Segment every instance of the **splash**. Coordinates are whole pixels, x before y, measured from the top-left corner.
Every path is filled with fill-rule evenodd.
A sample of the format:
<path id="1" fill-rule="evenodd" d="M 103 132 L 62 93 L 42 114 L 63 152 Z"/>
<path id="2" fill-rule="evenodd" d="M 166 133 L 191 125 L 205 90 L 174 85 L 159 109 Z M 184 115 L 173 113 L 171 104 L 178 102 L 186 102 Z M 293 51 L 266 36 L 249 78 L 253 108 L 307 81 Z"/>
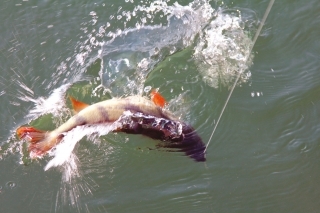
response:
<path id="1" fill-rule="evenodd" d="M 253 42 L 250 37 L 250 32 L 244 30 L 245 26 L 244 21 L 241 19 L 240 12 L 238 16 L 227 14 L 224 10 L 219 10 L 216 17 L 201 33 L 194 49 L 194 57 L 200 73 L 202 76 L 204 81 L 210 86 L 216 88 L 220 85 L 230 87 L 235 80 L 239 72 L 243 72 L 239 80 L 239 84 L 246 82 L 250 79 L 251 75 L 250 71 L 248 69 L 252 63 L 253 57 L 250 51 Z"/>
<path id="2" fill-rule="evenodd" d="M 32 90 L 29 94 L 18 94 L 17 98 L 25 102 L 31 102 L 35 105 L 29 112 L 26 117 L 25 123 L 29 123 L 35 120 L 44 115 L 52 114 L 56 125 L 60 125 L 63 121 L 63 117 L 70 114 L 68 109 L 65 104 L 65 96 L 66 92 L 72 84 L 68 83 L 54 90 L 49 97 L 45 98 L 46 97 L 40 97 L 36 98 L 32 97 L 34 95 Z M 25 147 L 24 144 L 16 140 L 16 134 L 15 130 L 12 130 L 10 135 L 5 143 L 0 145 L 0 159 L 10 154 L 16 153 L 20 153 L 20 164 L 25 164 L 30 160 Z"/>
<path id="3" fill-rule="evenodd" d="M 56 202 L 55 206 L 56 212 L 60 208 L 64 206 L 70 206 L 77 209 L 79 213 L 83 211 L 83 206 L 87 207 L 85 203 L 84 206 L 80 201 L 80 195 L 84 194 L 85 195 L 92 195 L 92 191 L 97 187 L 98 187 L 96 183 L 90 179 L 84 176 L 79 168 L 80 162 L 77 156 L 72 152 L 69 157 L 67 162 L 60 166 L 59 169 L 62 175 L 60 188 L 57 193 L 56 198 Z"/>
<path id="4" fill-rule="evenodd" d="M 110 132 L 117 128 L 117 123 L 112 123 L 108 124 L 101 124 L 86 126 L 79 126 L 66 133 L 65 134 L 63 139 L 49 154 L 52 158 L 47 164 L 44 169 L 46 171 L 55 167 L 59 169 L 62 175 L 61 180 L 61 184 L 60 189 L 57 193 L 56 202 L 56 209 L 60 208 L 60 202 L 64 205 L 70 205 L 75 208 L 77 208 L 80 213 L 83 210 L 80 198 L 82 194 L 87 195 L 91 195 L 93 190 L 98 187 L 96 183 L 90 179 L 86 178 L 82 173 L 80 167 L 81 167 L 81 163 L 74 151 L 76 145 L 82 138 L 87 137 L 94 143 L 97 143 L 97 139 L 102 135 L 106 135 Z M 107 149 L 109 150 L 105 150 L 106 157 L 112 153 L 112 149 Z"/>
<path id="5" fill-rule="evenodd" d="M 50 96 L 46 99 L 42 97 L 36 99 L 29 98 L 25 99 L 28 100 L 34 103 L 35 107 L 31 109 L 28 115 L 28 119 L 32 120 L 36 118 L 45 114 L 50 114 L 50 112 L 53 116 L 57 117 L 61 116 L 62 113 L 66 112 L 66 108 L 64 96 L 65 96 L 67 90 L 70 88 L 71 84 L 68 83 L 54 90 Z"/>
<path id="6" fill-rule="evenodd" d="M 76 166 L 74 163 L 73 156 L 74 158 L 73 151 L 76 145 L 83 137 L 88 136 L 91 141 L 95 141 L 95 138 L 99 137 L 102 135 L 106 135 L 110 132 L 116 129 L 119 125 L 116 121 L 115 123 L 105 124 L 100 124 L 87 126 L 79 126 L 66 133 L 65 133 L 64 137 L 60 143 L 48 155 L 53 157 L 44 168 L 45 171 L 53 167 L 61 166 L 65 164 L 69 164 L 70 161 L 73 166 L 68 168 L 73 168 L 77 170 Z"/>
<path id="7" fill-rule="evenodd" d="M 177 3 L 169 7 L 165 2 L 160 1 L 156 1 L 147 6 L 137 6 L 131 15 L 136 15 L 140 12 L 144 12 L 153 17 L 165 16 L 167 24 L 152 25 L 148 25 L 143 22 L 132 28 L 108 33 L 110 40 L 103 43 L 100 53 L 102 63 L 100 72 L 103 85 L 111 90 L 112 94 L 116 96 L 127 94 L 142 94 L 144 83 L 148 75 L 159 62 L 163 61 L 165 57 L 172 54 L 194 45 L 194 60 L 203 79 L 209 86 L 216 88 L 220 85 L 229 87 L 232 83 L 240 70 L 244 70 L 239 83 L 247 82 L 252 75 L 248 69 L 252 63 L 253 57 L 249 50 L 252 43 L 251 33 L 256 29 L 254 23 L 256 20 L 254 12 L 247 10 L 240 11 L 240 10 L 213 9 L 207 1 L 195 1 L 186 6 L 182 6 Z"/>
<path id="8" fill-rule="evenodd" d="M 166 18 L 167 25 L 160 24 L 158 25 L 145 25 L 144 22 L 134 28 L 107 34 L 113 39 L 104 43 L 100 53 L 102 61 L 101 72 L 103 85 L 111 90 L 113 94 L 117 96 L 125 94 L 143 94 L 143 85 L 147 76 L 154 67 L 167 56 L 175 53 L 193 44 L 195 37 L 208 23 L 214 13 L 214 9 L 205 1 L 201 4 L 192 3 L 186 6 L 182 6 L 176 3 L 172 6 L 168 6 L 165 2 L 160 1 L 156 1 L 147 6 L 137 6 L 132 13 L 145 12 L 154 17 L 161 12 Z"/>

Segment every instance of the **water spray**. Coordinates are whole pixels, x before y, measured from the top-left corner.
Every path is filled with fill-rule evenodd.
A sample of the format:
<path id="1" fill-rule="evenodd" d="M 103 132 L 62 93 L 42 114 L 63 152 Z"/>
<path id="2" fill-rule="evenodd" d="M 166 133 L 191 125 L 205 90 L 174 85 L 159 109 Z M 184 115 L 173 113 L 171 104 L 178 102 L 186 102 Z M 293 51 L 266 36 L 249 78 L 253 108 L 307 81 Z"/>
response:
<path id="1" fill-rule="evenodd" d="M 236 79 L 231 89 L 224 105 L 219 116 L 215 126 L 211 134 L 205 149 L 204 152 L 205 153 L 210 143 L 214 133 L 224 112 L 225 109 L 234 90 L 236 85 L 239 80 L 240 77 L 244 70 L 242 69 L 241 69 L 238 74 Z M 249 53 L 246 58 L 246 62 L 251 53 L 253 48 L 255 44 L 257 39 L 261 32 L 261 30 L 270 12 L 275 1 L 276 0 L 270 0 L 269 3 L 269 4 L 265 12 L 261 22 L 256 32 L 254 37 L 253 42 L 249 50 Z"/>

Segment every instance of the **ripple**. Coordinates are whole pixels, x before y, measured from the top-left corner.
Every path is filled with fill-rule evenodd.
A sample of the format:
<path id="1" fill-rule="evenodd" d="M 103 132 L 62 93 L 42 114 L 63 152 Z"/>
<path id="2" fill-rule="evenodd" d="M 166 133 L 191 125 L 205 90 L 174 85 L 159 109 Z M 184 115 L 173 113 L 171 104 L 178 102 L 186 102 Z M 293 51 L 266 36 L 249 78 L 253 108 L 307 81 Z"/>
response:
<path id="1" fill-rule="evenodd" d="M 10 181 L 5 184 L 6 186 L 6 188 L 11 189 L 12 189 L 16 188 L 17 184 L 15 182 L 11 181 Z"/>

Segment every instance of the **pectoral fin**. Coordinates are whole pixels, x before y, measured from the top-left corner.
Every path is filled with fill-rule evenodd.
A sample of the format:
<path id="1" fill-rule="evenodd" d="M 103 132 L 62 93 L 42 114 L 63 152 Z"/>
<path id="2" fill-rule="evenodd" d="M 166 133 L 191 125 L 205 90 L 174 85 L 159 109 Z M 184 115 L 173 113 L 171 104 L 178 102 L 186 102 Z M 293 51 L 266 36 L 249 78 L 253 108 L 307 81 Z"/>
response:
<path id="1" fill-rule="evenodd" d="M 150 94 L 151 98 L 151 99 L 154 103 L 156 105 L 163 108 L 167 103 L 165 99 L 159 92 L 154 89 L 155 90 L 152 90 Z"/>
<path id="2" fill-rule="evenodd" d="M 75 113 L 75 114 L 79 112 L 90 105 L 87 104 L 77 100 L 74 98 L 70 96 L 69 97 L 73 107 L 73 109 Z"/>

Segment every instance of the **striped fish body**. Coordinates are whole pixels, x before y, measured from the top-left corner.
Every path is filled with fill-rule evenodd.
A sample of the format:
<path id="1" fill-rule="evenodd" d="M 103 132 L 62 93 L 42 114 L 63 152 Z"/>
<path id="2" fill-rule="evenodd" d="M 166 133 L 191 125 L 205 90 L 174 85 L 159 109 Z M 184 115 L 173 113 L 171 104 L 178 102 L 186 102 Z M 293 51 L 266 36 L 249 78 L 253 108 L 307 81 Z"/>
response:
<path id="1" fill-rule="evenodd" d="M 163 118 L 171 120 L 177 120 L 170 112 L 156 105 L 151 101 L 143 97 L 139 96 L 130 96 L 123 99 L 115 98 L 93 104 L 85 108 L 78 113 L 72 117 L 65 123 L 63 124 L 55 130 L 54 129 L 55 134 L 60 134 L 69 131 L 77 126 L 89 124 L 110 123 L 118 120 L 121 115 L 126 111 L 136 112 L 140 112 L 144 114 L 160 118 Z"/>
<path id="2" fill-rule="evenodd" d="M 158 147 L 171 148 L 184 152 L 188 156 L 197 161 L 205 161 L 205 156 L 204 152 L 205 146 L 201 139 L 194 129 L 189 125 L 180 121 L 169 112 L 161 107 L 165 102 L 161 101 L 160 105 L 144 97 L 138 96 L 130 96 L 125 98 L 115 98 L 90 105 L 85 104 L 71 98 L 74 109 L 77 113 L 62 125 L 50 132 L 39 130 L 32 127 L 21 127 L 17 129 L 17 134 L 20 139 L 26 138 L 30 143 L 29 150 L 35 157 L 41 156 L 58 144 L 62 139 L 65 133 L 78 126 L 103 123 L 112 123 L 118 120 L 120 127 L 114 132 L 123 132 L 133 134 L 141 134 L 154 139 L 162 140 L 164 142 Z M 129 116 L 123 112 L 130 111 Z"/>

